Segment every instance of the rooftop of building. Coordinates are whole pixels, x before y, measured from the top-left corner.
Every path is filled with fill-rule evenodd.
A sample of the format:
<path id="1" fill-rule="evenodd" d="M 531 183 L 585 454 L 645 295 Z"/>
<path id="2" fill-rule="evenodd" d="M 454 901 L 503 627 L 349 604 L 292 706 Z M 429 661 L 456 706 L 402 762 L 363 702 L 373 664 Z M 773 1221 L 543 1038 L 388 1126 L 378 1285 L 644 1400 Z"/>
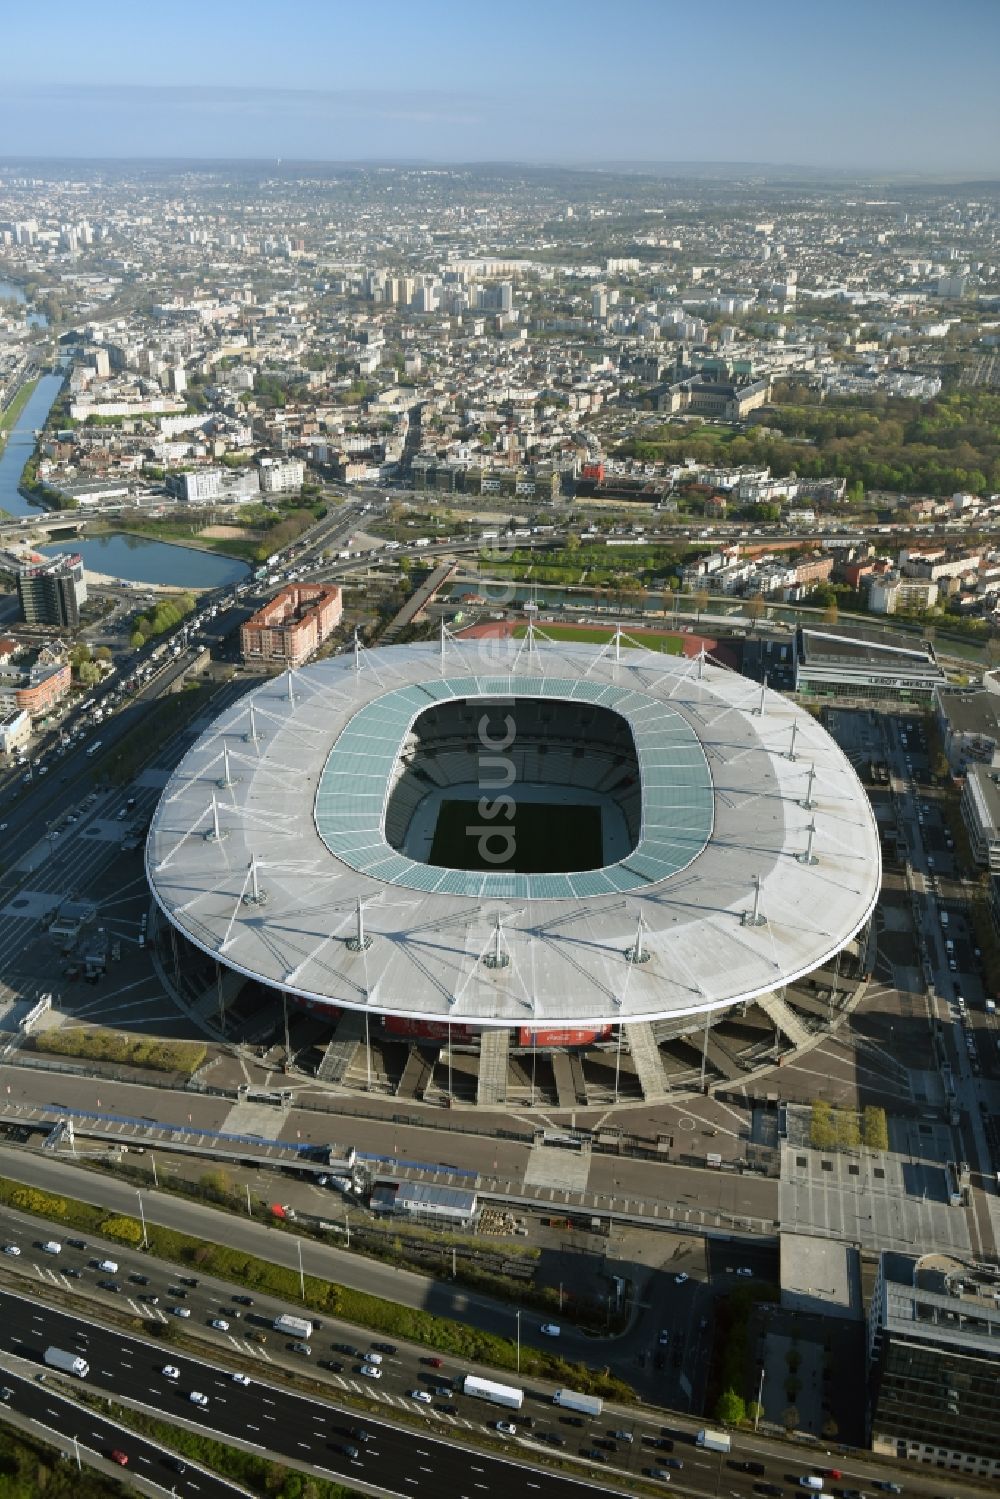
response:
<path id="1" fill-rule="evenodd" d="M 804 1301 L 813 1303 L 816 1311 L 859 1320 L 863 1314 L 859 1257 L 857 1249 L 840 1241 L 794 1232 L 783 1232 L 780 1236 L 780 1280 L 782 1296 L 790 1295 L 800 1304 Z"/>
<path id="2" fill-rule="evenodd" d="M 334 601 L 340 596 L 341 590 L 337 585 L 300 583 L 287 585 L 245 622 L 244 628 L 265 628 L 300 623 L 326 604 Z"/>
<path id="3" fill-rule="evenodd" d="M 953 733 L 979 736 L 1000 741 L 1000 693 L 984 689 L 939 691 L 936 698 L 940 709 Z"/>
<path id="4" fill-rule="evenodd" d="M 825 629 L 801 627 L 799 633 L 801 659 L 806 663 L 829 664 L 841 663 L 856 666 L 868 666 L 875 669 L 905 670 L 922 674 L 933 680 L 944 682 L 945 676 L 936 659 L 932 646 L 927 642 L 900 635 L 894 636 L 852 627 L 848 630 L 832 627 Z"/>
<path id="5" fill-rule="evenodd" d="M 974 1271 L 958 1262 L 940 1263 L 941 1256 L 916 1257 L 894 1251 L 883 1252 L 882 1326 L 892 1334 L 955 1346 L 969 1352 L 984 1352 L 1000 1360 L 1000 1308 L 995 1297 L 1000 1297 L 1000 1277 L 994 1272 Z"/>

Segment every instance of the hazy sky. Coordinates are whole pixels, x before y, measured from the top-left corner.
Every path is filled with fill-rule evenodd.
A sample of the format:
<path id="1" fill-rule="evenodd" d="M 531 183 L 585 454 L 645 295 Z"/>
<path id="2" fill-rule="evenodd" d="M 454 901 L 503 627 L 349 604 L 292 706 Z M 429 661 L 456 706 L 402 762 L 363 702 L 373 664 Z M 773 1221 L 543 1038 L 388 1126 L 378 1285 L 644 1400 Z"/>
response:
<path id="1" fill-rule="evenodd" d="M 0 6 L 0 155 L 249 157 L 541 161 L 747 161 L 850 168 L 988 174 L 1000 172 L 1000 0 L 655 0 L 351 0 L 172 0 L 164 6 L 133 0 L 48 0 L 40 12 L 22 4 Z"/>

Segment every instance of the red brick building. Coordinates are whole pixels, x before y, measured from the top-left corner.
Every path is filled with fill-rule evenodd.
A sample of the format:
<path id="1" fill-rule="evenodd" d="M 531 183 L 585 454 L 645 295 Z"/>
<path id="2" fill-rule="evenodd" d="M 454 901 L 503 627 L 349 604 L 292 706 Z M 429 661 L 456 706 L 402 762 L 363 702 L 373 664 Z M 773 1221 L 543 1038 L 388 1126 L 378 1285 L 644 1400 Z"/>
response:
<path id="1" fill-rule="evenodd" d="M 341 588 L 335 586 L 315 584 L 293 584 L 284 588 L 241 627 L 241 649 L 244 660 L 251 663 L 265 663 L 296 668 L 307 660 L 331 634 L 341 621 L 343 609 Z"/>

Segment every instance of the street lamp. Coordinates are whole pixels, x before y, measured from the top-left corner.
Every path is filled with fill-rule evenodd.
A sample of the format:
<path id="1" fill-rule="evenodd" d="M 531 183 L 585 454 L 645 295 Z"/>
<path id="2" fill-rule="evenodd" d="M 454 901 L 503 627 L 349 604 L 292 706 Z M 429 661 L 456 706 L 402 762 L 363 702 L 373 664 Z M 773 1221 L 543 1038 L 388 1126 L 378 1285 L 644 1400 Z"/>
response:
<path id="1" fill-rule="evenodd" d="M 148 1248 L 148 1244 L 146 1226 L 141 1191 L 137 1189 L 137 1194 L 142 1230 L 142 1248 Z"/>
<path id="2" fill-rule="evenodd" d="M 520 1369 L 520 1332 L 521 1310 L 517 1309 L 515 1314 L 516 1318 L 516 1371 L 519 1375 Z"/>
<path id="3" fill-rule="evenodd" d="M 757 1432 L 762 1405 L 762 1398 L 763 1386 L 765 1378 L 765 1368 L 762 1364 L 761 1369 L 754 1421 L 754 1431 Z"/>

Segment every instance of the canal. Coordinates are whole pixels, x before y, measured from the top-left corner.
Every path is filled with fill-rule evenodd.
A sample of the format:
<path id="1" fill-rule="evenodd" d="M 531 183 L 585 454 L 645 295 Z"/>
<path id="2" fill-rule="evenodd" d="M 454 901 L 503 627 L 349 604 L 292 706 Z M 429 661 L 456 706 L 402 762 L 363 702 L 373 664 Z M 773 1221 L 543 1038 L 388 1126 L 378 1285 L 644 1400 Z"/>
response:
<path id="1" fill-rule="evenodd" d="M 8 435 L 0 459 L 0 509 L 14 516 L 36 515 L 41 507 L 32 505 L 19 494 L 18 485 L 25 465 L 33 453 L 36 441 L 35 431 L 42 428 L 63 383 L 63 375 L 43 375 Z"/>

